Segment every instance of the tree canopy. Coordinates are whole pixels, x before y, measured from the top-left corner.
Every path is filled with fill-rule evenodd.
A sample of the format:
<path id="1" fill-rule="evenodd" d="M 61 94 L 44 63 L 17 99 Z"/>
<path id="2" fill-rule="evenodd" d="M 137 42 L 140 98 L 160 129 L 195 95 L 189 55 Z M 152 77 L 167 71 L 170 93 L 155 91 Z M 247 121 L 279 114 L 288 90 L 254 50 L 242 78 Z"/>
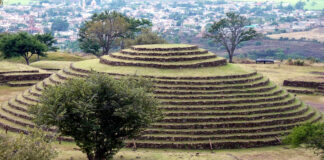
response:
<path id="1" fill-rule="evenodd" d="M 48 49 L 46 45 L 38 40 L 36 37 L 25 32 L 19 32 L 21 33 L 9 34 L 5 34 L 1 36 L 0 43 L 0 50 L 3 54 L 4 58 L 18 57 L 20 56 L 24 58 L 26 62 L 27 65 L 29 65 L 29 59 L 35 54 L 41 56 L 45 56 L 45 53 Z"/>
<path id="2" fill-rule="evenodd" d="M 50 126 L 56 126 L 63 135 L 73 137 L 76 143 L 87 155 L 90 160 L 94 159 L 96 160 L 111 159 L 118 150 L 123 147 L 123 141 L 127 138 L 132 138 L 136 136 L 146 127 L 151 123 L 161 118 L 161 113 L 157 106 L 158 104 L 151 94 L 152 92 L 152 82 L 144 79 L 124 78 L 117 80 L 107 75 L 96 73 L 85 79 L 78 79 L 70 80 L 66 83 L 60 85 L 47 88 L 40 99 L 39 105 L 31 107 L 30 111 L 36 116 L 35 120 L 36 124 Z"/>
<path id="3" fill-rule="evenodd" d="M 89 21 L 86 21 L 80 29 L 79 32 L 79 36 L 80 48 L 84 51 L 99 56 L 103 55 L 108 54 L 110 50 L 114 47 L 119 46 L 123 47 L 123 45 L 117 44 L 118 40 L 121 40 L 122 43 L 124 38 L 129 38 L 133 39 L 141 29 L 152 25 L 150 21 L 143 19 L 137 19 L 130 17 L 124 15 L 115 11 L 109 12 L 111 11 L 106 11 L 99 14 L 94 14 Z"/>
<path id="4" fill-rule="evenodd" d="M 67 20 L 66 19 L 62 19 L 59 18 L 55 19 L 54 19 L 52 23 L 51 29 L 53 32 L 56 31 L 67 31 L 69 27 L 69 24 Z"/>
<path id="5" fill-rule="evenodd" d="M 45 44 L 48 48 L 49 51 L 57 51 L 58 49 L 58 47 L 52 46 L 57 43 L 57 40 L 53 37 L 51 33 L 46 33 L 44 34 L 37 34 L 35 35 L 36 39 L 37 39 L 41 42 Z"/>
<path id="6" fill-rule="evenodd" d="M 249 20 L 247 18 L 233 12 L 226 13 L 227 17 L 213 23 L 213 24 L 209 29 L 207 34 L 206 37 L 209 38 L 213 39 L 216 43 L 220 44 L 225 47 L 225 48 L 228 53 L 229 58 L 229 62 L 232 63 L 233 61 L 234 52 L 237 47 L 241 42 L 248 41 L 258 36 L 257 32 L 250 26 L 251 24 Z"/>

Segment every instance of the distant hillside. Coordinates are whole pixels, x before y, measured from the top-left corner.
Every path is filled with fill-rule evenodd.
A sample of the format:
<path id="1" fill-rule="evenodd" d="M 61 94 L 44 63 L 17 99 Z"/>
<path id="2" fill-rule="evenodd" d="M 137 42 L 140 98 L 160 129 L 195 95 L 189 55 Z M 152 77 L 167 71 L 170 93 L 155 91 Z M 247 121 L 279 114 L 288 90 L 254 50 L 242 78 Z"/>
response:
<path id="1" fill-rule="evenodd" d="M 324 47 L 323 43 L 314 42 L 308 41 L 295 41 L 287 40 L 283 41 L 277 40 L 258 40 L 256 41 L 251 41 L 246 43 L 236 51 L 236 56 L 238 55 L 242 55 L 247 54 L 253 52 L 260 55 L 264 53 L 265 51 L 270 50 L 274 50 L 281 49 L 285 54 L 290 55 L 302 56 L 303 58 L 312 57 L 317 58 L 323 61 L 324 59 Z M 210 50 L 219 55 L 226 56 L 225 50 L 215 50 L 215 47 L 214 49 L 210 49 Z"/>
<path id="2" fill-rule="evenodd" d="M 309 31 L 299 32 L 286 33 L 278 34 L 268 35 L 268 37 L 276 39 L 284 38 L 295 39 L 301 39 L 312 40 L 316 40 L 320 42 L 324 42 L 324 27 L 322 28 L 316 28 L 312 30 Z"/>
<path id="3" fill-rule="evenodd" d="M 301 1 L 305 2 L 306 4 L 305 9 L 312 10 L 320 10 L 324 9 L 324 0 L 270 0 L 273 1 L 278 2 L 278 3 L 282 2 L 286 2 L 291 4 L 294 5 L 298 2 Z M 257 2 L 261 2 L 270 1 L 268 0 L 232 0 L 235 1 L 240 1 Z"/>

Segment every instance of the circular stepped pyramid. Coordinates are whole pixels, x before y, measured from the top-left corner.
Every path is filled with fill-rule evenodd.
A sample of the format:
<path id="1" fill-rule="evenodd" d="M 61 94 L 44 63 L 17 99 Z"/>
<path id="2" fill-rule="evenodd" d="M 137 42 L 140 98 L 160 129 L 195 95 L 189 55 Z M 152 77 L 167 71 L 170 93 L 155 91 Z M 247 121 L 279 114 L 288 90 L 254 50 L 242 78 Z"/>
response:
<path id="1" fill-rule="evenodd" d="M 153 80 L 155 89 L 154 96 L 162 102 L 160 106 L 164 115 L 164 119 L 151 125 L 134 141 L 126 141 L 127 147 L 133 147 L 135 141 L 137 147 L 146 148 L 206 149 L 235 148 L 242 148 L 266 146 L 280 144 L 280 138 L 288 133 L 294 127 L 303 123 L 323 121 L 321 113 L 306 105 L 268 80 L 260 74 L 233 64 L 227 64 L 225 59 L 218 57 L 212 53 L 192 45 L 181 45 L 169 44 L 167 45 L 154 45 L 136 46 L 97 59 L 84 61 L 75 63 L 51 76 L 43 81 L 38 83 L 23 93 L 2 104 L 0 111 L 0 125 L 8 130 L 27 133 L 27 127 L 35 127 L 31 121 L 32 116 L 27 113 L 28 107 L 37 103 L 45 87 L 62 83 L 71 78 L 84 78 L 93 70 L 111 75 L 117 78 L 130 75 L 143 76 Z M 64 141 L 73 139 L 64 136 Z M 55 129 L 48 129 L 49 133 Z"/>

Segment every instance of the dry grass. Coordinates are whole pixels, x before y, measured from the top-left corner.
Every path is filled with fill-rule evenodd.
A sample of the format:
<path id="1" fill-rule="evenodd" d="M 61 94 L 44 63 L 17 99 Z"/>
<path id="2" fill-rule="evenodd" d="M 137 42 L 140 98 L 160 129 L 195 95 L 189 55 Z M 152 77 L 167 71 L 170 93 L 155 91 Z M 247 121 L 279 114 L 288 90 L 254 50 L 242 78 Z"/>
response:
<path id="1" fill-rule="evenodd" d="M 115 156 L 114 160 L 134 160 L 136 159 L 143 160 L 200 160 L 262 160 L 317 160 L 321 159 L 318 156 L 314 155 L 312 151 L 300 148 L 291 149 L 287 147 L 278 146 L 276 147 L 271 147 L 248 149 L 224 150 L 207 151 L 209 150 L 190 150 L 152 149 L 139 149 L 135 151 L 128 149 L 123 149 Z M 55 145 L 60 154 L 57 158 L 57 160 L 75 159 L 86 160 L 86 156 L 82 152 L 77 150 L 77 146 L 71 143 L 65 143 L 61 145 L 57 144 Z"/>
<path id="2" fill-rule="evenodd" d="M 317 40 L 321 42 L 324 42 L 324 28 L 316 28 L 309 31 L 299 32 L 284 33 L 278 34 L 268 35 L 268 37 L 275 39 L 280 39 L 281 37 L 286 38 L 293 39 L 299 39 L 304 38 L 308 40 Z"/>
<path id="3" fill-rule="evenodd" d="M 46 57 L 40 57 L 40 60 L 55 61 L 80 61 L 89 59 L 93 59 L 96 58 L 95 56 L 91 55 L 73 54 L 61 52 L 48 52 Z M 25 59 L 24 61 L 23 57 L 13 57 L 15 58 L 6 59 L 7 61 L 21 63 L 25 63 Z M 38 61 L 37 60 L 37 56 L 35 55 L 31 57 L 30 62 L 30 63 Z M 4 58 L 2 57 L 1 57 L 2 59 Z"/>
<path id="4" fill-rule="evenodd" d="M 292 65 L 280 64 L 280 66 L 277 62 L 276 64 L 239 64 L 242 66 L 246 67 L 250 67 L 256 70 L 260 73 L 261 73 L 265 76 L 270 78 L 270 80 L 281 86 L 283 85 L 283 81 L 289 79 L 295 80 L 314 81 L 323 81 L 324 83 L 324 76 L 310 73 L 313 72 L 324 72 L 324 68 L 322 65 L 318 64 L 314 64 L 310 66 L 296 66 Z"/>
<path id="5" fill-rule="evenodd" d="M 30 87 L 14 87 L 4 86 L 0 86 L 0 103 L 8 100 L 13 97 L 14 97 L 25 90 L 29 88 Z"/>
<path id="6" fill-rule="evenodd" d="M 29 65 L 37 68 L 46 69 L 62 69 L 66 67 L 69 67 L 72 62 L 70 61 L 39 61 L 37 62 L 32 63 Z"/>

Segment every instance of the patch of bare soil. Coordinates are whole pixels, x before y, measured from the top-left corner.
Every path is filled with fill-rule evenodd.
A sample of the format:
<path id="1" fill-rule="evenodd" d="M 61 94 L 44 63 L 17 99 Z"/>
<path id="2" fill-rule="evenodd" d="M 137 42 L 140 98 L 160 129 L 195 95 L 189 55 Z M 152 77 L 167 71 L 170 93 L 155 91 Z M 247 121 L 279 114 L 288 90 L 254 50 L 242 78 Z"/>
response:
<path id="1" fill-rule="evenodd" d="M 323 112 L 324 112 L 324 104 L 317 103 L 306 101 L 306 103 L 314 107 Z"/>

